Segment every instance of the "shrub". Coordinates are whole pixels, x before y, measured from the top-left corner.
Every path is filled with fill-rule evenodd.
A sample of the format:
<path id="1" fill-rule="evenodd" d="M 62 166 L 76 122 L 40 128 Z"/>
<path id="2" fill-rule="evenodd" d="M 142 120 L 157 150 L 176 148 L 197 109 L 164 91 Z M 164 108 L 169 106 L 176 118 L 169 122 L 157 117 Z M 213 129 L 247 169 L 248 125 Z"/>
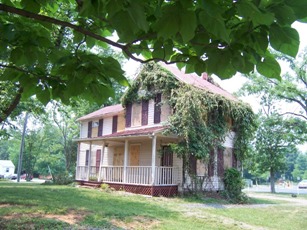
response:
<path id="1" fill-rule="evenodd" d="M 223 193 L 223 194 L 230 202 L 237 203 L 246 203 L 247 201 L 247 197 L 242 191 L 242 190 L 244 187 L 244 182 L 241 177 L 240 173 L 237 169 L 233 168 L 232 168 L 225 170 L 224 176 L 224 180 L 225 190 Z"/>

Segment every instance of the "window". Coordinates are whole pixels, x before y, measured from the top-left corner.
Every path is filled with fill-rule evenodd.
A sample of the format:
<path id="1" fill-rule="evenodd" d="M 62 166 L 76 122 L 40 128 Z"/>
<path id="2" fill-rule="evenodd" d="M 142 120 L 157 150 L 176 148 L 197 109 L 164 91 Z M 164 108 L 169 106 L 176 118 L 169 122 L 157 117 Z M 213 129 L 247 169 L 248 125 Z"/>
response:
<path id="1" fill-rule="evenodd" d="M 112 129 L 112 133 L 116 133 L 117 131 L 118 116 L 116 115 L 117 116 L 113 116 Z"/>
<path id="2" fill-rule="evenodd" d="M 148 108 L 149 104 L 148 100 L 143 100 L 142 103 L 142 117 L 141 124 L 143 125 L 147 125 L 148 123 Z"/>
<path id="3" fill-rule="evenodd" d="M 103 119 L 101 119 L 99 120 L 98 129 L 98 137 L 101 137 L 103 134 Z"/>
<path id="4" fill-rule="evenodd" d="M 161 121 L 161 93 L 158 93 L 155 98 L 154 114 L 154 124 L 160 123 Z"/>
<path id="5" fill-rule="evenodd" d="M 88 138 L 91 138 L 92 136 L 92 121 L 88 122 Z"/>
<path id="6" fill-rule="evenodd" d="M 131 127 L 131 120 L 132 108 L 132 104 L 127 104 L 126 107 L 126 125 L 124 126 L 128 127 Z"/>
<path id="7" fill-rule="evenodd" d="M 89 150 L 86 150 L 85 162 L 85 166 L 88 166 L 89 164 Z"/>
<path id="8" fill-rule="evenodd" d="M 6 172 L 9 172 L 9 168 L 6 168 Z"/>

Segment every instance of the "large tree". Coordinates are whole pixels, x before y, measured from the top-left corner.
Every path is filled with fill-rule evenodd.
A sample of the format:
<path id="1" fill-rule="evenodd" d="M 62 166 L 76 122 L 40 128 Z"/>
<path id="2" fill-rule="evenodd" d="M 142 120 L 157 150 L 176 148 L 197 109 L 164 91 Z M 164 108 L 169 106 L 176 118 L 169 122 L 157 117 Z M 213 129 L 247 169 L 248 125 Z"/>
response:
<path id="1" fill-rule="evenodd" d="M 80 95 L 87 99 L 101 103 L 113 94 L 111 78 L 124 85 L 128 85 L 120 66 L 113 56 L 99 56 L 100 51 L 109 46 L 120 49 L 126 57 L 140 62 L 161 61 L 168 63 L 177 63 L 179 67 L 186 67 L 186 71 L 201 74 L 202 72 L 213 73 L 222 78 L 229 78 L 237 72 L 248 73 L 256 68 L 258 72 L 268 77 L 279 78 L 281 68 L 268 49 L 269 44 L 274 49 L 295 57 L 299 46 L 299 34 L 290 25 L 297 20 L 303 21 L 307 16 L 307 2 L 303 0 L 243 0 L 237 1 L 205 0 L 201 1 L 177 0 L 172 1 L 160 0 L 95 0 L 90 1 L 80 0 L 76 1 L 0 0 L 0 81 L 11 81 L 16 88 L 16 100 L 36 95 L 39 100 L 46 103 L 52 99 L 60 99 L 66 103 L 70 98 Z M 4 111 L 15 109 L 15 99 Z"/>
<path id="2" fill-rule="evenodd" d="M 305 123 L 301 120 L 297 118 L 292 118 L 284 119 L 279 115 L 274 113 L 270 113 L 269 116 L 260 116 L 260 122 L 259 127 L 256 134 L 255 149 L 250 159 L 253 163 L 252 164 L 252 168 L 261 173 L 269 172 L 270 176 L 271 192 L 275 194 L 275 176 L 277 172 L 282 172 L 286 171 L 287 162 L 286 161 L 287 159 L 286 154 L 297 153 L 296 145 L 302 143 L 306 140 L 307 136 L 307 129 Z"/>

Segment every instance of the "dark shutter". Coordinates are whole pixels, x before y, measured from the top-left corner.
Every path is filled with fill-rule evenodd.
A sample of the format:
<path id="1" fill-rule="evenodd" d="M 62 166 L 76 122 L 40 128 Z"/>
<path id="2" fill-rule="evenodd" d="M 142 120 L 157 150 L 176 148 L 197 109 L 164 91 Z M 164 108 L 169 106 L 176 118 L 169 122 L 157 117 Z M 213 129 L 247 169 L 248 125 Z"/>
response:
<path id="1" fill-rule="evenodd" d="M 154 114 L 154 124 L 160 123 L 161 119 L 161 93 L 158 93 L 155 98 Z"/>
<path id="2" fill-rule="evenodd" d="M 172 167 L 173 165 L 173 153 L 170 146 L 163 146 L 162 149 L 161 166 L 165 166 Z"/>
<path id="3" fill-rule="evenodd" d="M 214 176 L 214 152 L 212 149 L 210 152 L 208 167 L 208 176 L 210 177 Z"/>
<path id="4" fill-rule="evenodd" d="M 92 136 L 92 121 L 88 122 L 88 138 L 91 138 Z"/>
<path id="5" fill-rule="evenodd" d="M 86 154 L 85 158 L 86 156 L 85 161 L 85 166 L 88 166 L 89 164 L 89 150 L 86 150 Z"/>
<path id="6" fill-rule="evenodd" d="M 191 155 L 189 157 L 189 173 L 192 175 L 197 175 L 197 160 L 195 156 Z"/>
<path id="7" fill-rule="evenodd" d="M 142 100 L 142 122 L 141 124 L 143 125 L 147 125 L 148 123 L 148 107 L 149 105 L 148 100 Z"/>
<path id="8" fill-rule="evenodd" d="M 218 170 L 218 175 L 219 177 L 223 177 L 224 175 L 224 156 L 223 151 L 222 149 L 218 149 L 217 164 L 218 169 L 217 172 Z"/>
<path id="9" fill-rule="evenodd" d="M 232 155 L 232 166 L 233 168 L 237 168 L 237 158 L 235 153 L 234 152 L 233 150 Z"/>
<path id="10" fill-rule="evenodd" d="M 132 104 L 127 104 L 126 107 L 126 127 L 131 127 L 131 120 L 132 108 Z"/>
<path id="11" fill-rule="evenodd" d="M 116 115 L 117 116 L 113 116 L 112 129 L 112 133 L 116 133 L 117 131 L 118 116 Z"/>
<path id="12" fill-rule="evenodd" d="M 103 119 L 99 119 L 98 133 L 98 137 L 101 137 L 103 134 Z"/>

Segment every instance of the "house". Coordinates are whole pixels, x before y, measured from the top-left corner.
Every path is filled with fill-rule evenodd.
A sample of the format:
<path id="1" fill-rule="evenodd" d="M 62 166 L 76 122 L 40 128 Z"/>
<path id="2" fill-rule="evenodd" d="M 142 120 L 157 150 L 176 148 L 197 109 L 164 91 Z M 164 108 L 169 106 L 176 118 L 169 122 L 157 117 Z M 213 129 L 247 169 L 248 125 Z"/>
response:
<path id="1" fill-rule="evenodd" d="M 10 160 L 0 160 L 0 175 L 5 176 L 3 177 L 8 177 L 10 175 L 14 174 L 15 170 L 15 167 L 12 161 Z"/>
<path id="2" fill-rule="evenodd" d="M 189 170 L 185 165 L 184 157 L 173 152 L 171 145 L 180 143 L 182 139 L 178 134 L 166 132 L 170 125 L 170 116 L 179 113 L 171 102 L 172 98 L 171 92 L 175 93 L 180 85 L 188 85 L 208 95 L 215 96 L 222 100 L 229 101 L 237 107 L 240 103 L 235 97 L 218 86 L 209 82 L 205 74 L 202 78 L 194 74 L 186 74 L 174 67 L 165 65 L 147 64 L 124 96 L 122 104 L 105 107 L 84 116 L 77 120 L 80 124 L 80 136 L 77 140 L 78 146 L 76 173 L 76 181 L 82 184 L 98 184 L 105 183 L 117 190 L 122 189 L 129 192 L 158 196 L 170 196 L 182 191 L 198 186 L 203 190 L 223 190 L 223 174 L 225 168 L 238 167 L 239 163 L 233 150 L 236 133 L 230 128 L 222 140 L 221 147 L 210 149 L 207 160 L 192 156 L 189 160 Z M 233 121 L 227 118 L 226 124 L 231 125 Z"/>

